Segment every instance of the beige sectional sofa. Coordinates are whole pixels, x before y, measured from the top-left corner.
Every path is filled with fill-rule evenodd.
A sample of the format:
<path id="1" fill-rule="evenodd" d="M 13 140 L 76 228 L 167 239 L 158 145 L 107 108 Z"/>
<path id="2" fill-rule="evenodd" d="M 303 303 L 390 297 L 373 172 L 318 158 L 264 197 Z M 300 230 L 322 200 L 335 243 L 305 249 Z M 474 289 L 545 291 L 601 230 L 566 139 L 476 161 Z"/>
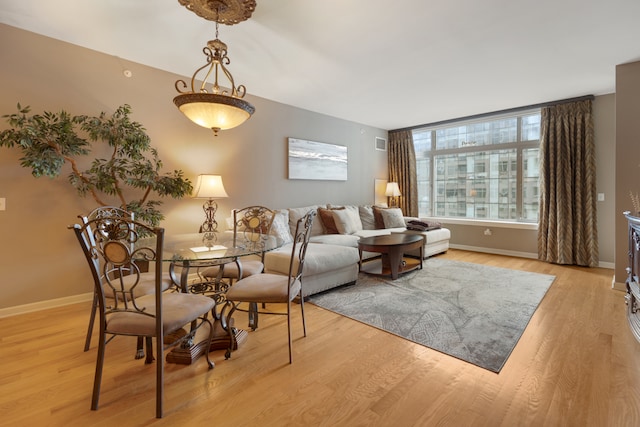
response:
<path id="1" fill-rule="evenodd" d="M 303 275 L 303 295 L 307 296 L 356 281 L 358 276 L 358 264 L 359 260 L 358 243 L 359 238 L 394 233 L 414 233 L 426 236 L 422 254 L 425 259 L 436 254 L 446 252 L 449 247 L 450 231 L 444 227 L 426 231 L 407 230 L 406 226 L 409 221 L 418 218 L 404 217 L 399 209 L 381 209 L 371 206 L 348 206 L 315 205 L 298 208 L 279 209 L 272 226 L 272 233 L 288 242 L 280 248 L 265 254 L 265 272 L 284 274 L 288 273 L 292 239 L 298 219 L 312 209 L 318 212 L 312 228 L 310 243 L 308 247 Z M 362 257 L 369 258 L 380 254 L 364 252 Z M 419 251 L 411 255 L 418 255 Z"/>

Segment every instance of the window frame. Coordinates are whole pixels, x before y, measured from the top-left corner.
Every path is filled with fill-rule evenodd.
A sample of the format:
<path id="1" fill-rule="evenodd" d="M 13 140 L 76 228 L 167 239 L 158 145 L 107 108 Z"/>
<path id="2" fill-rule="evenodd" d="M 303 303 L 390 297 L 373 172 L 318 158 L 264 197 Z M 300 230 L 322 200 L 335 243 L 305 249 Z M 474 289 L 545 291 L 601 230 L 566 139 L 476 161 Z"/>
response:
<path id="1" fill-rule="evenodd" d="M 418 203 L 420 216 L 426 216 L 453 223 L 475 224 L 479 223 L 496 224 L 510 224 L 517 227 L 528 228 L 537 227 L 537 219 L 524 219 L 525 210 L 523 193 L 525 180 L 524 157 L 525 150 L 540 149 L 540 139 L 523 141 L 523 117 L 541 114 L 541 108 L 531 108 L 507 113 L 487 114 L 480 117 L 448 121 L 438 124 L 422 126 L 411 130 L 414 138 L 414 147 L 417 151 L 415 135 L 429 132 L 430 147 L 428 151 L 428 165 L 427 202 L 431 215 L 427 215 L 422 209 L 423 203 Z M 440 214 L 437 209 L 438 203 L 449 203 L 446 198 L 438 194 L 439 188 L 444 185 L 441 181 L 436 182 L 437 164 L 436 159 L 448 155 L 472 154 L 482 152 L 491 153 L 499 150 L 515 150 L 516 155 L 515 164 L 516 180 L 515 219 L 500 218 L 478 217 L 477 212 L 480 207 L 474 207 L 474 217 L 462 216 L 448 216 Z M 464 141 L 454 148 L 438 148 L 437 132 L 445 129 L 516 118 L 516 140 L 512 142 L 479 144 L 465 144 Z M 424 180 L 418 179 L 418 194 L 420 199 L 424 193 L 423 184 Z M 514 167 L 507 164 L 505 173 L 509 174 Z M 488 215 L 488 205 L 483 205 L 485 215 Z M 445 162 L 443 170 L 453 167 Z M 425 157 L 417 156 L 417 164 Z M 420 173 L 420 163 L 416 169 Z M 444 195 L 448 192 L 445 186 Z"/>

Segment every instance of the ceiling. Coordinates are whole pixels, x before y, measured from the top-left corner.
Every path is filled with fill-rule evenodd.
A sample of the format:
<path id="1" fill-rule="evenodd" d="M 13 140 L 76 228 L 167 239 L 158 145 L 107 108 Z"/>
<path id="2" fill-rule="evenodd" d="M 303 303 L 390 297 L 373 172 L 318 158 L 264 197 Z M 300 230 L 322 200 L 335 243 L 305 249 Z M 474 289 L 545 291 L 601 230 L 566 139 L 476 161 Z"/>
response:
<path id="1" fill-rule="evenodd" d="M 257 8 L 250 19 L 234 26 L 221 26 L 219 38 L 229 45 L 230 69 L 237 84 L 244 84 L 250 94 L 297 107 L 384 129 L 394 129 L 590 94 L 598 95 L 615 92 L 615 65 L 640 60 L 640 1 L 636 0 L 348 0 L 257 0 Z M 189 77 L 206 61 L 201 49 L 215 36 L 215 24 L 198 17 L 174 0 L 0 0 L 0 22 L 143 64 Z"/>

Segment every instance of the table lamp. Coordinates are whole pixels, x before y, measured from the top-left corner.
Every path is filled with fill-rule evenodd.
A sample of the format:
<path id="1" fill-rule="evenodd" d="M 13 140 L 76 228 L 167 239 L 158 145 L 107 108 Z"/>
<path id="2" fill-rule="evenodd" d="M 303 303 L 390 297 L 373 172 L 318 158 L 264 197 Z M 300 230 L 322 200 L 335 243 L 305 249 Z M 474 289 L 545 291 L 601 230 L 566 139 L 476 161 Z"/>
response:
<path id="1" fill-rule="evenodd" d="M 397 206 L 396 202 L 396 198 L 401 195 L 398 184 L 397 182 L 388 182 L 386 187 L 385 196 L 389 197 L 391 199 L 390 206 L 390 207 L 394 207 Z"/>
<path id="2" fill-rule="evenodd" d="M 215 214 L 218 206 L 214 199 L 229 197 L 224 188 L 221 176 L 219 175 L 200 174 L 197 178 L 194 195 L 193 198 L 203 198 L 208 199 L 203 206 L 206 218 L 204 222 L 200 227 L 199 232 L 217 232 L 217 223 L 215 219 Z"/>

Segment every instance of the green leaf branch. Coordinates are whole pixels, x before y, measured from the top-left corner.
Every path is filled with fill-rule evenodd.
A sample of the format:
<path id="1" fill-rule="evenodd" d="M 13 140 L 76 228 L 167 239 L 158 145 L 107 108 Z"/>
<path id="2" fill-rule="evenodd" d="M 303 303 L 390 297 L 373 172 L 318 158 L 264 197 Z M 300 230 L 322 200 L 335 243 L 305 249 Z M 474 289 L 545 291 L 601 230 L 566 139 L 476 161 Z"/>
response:
<path id="1" fill-rule="evenodd" d="M 0 132 L 0 147 L 16 148 L 22 151 L 21 166 L 31 169 L 33 176 L 55 178 L 61 174 L 64 165 L 69 164 L 71 171 L 67 179 L 81 197 L 91 196 L 99 206 L 115 205 L 134 213 L 137 219 L 157 226 L 164 217 L 160 211 L 161 201 L 150 199 L 154 195 L 178 199 L 191 193 L 193 187 L 180 169 L 167 174 L 162 172 L 162 163 L 155 148 L 151 146 L 150 138 L 141 124 L 130 119 L 131 107 L 126 104 L 121 106 L 110 116 L 103 112 L 97 117 L 83 115 L 72 116 L 65 111 L 29 115 L 31 109 L 17 104 L 18 113 L 3 116 L 11 127 Z M 91 154 L 92 143 L 107 144 L 110 148 L 108 158 L 94 158 L 88 170 L 81 171 L 77 159 Z"/>

